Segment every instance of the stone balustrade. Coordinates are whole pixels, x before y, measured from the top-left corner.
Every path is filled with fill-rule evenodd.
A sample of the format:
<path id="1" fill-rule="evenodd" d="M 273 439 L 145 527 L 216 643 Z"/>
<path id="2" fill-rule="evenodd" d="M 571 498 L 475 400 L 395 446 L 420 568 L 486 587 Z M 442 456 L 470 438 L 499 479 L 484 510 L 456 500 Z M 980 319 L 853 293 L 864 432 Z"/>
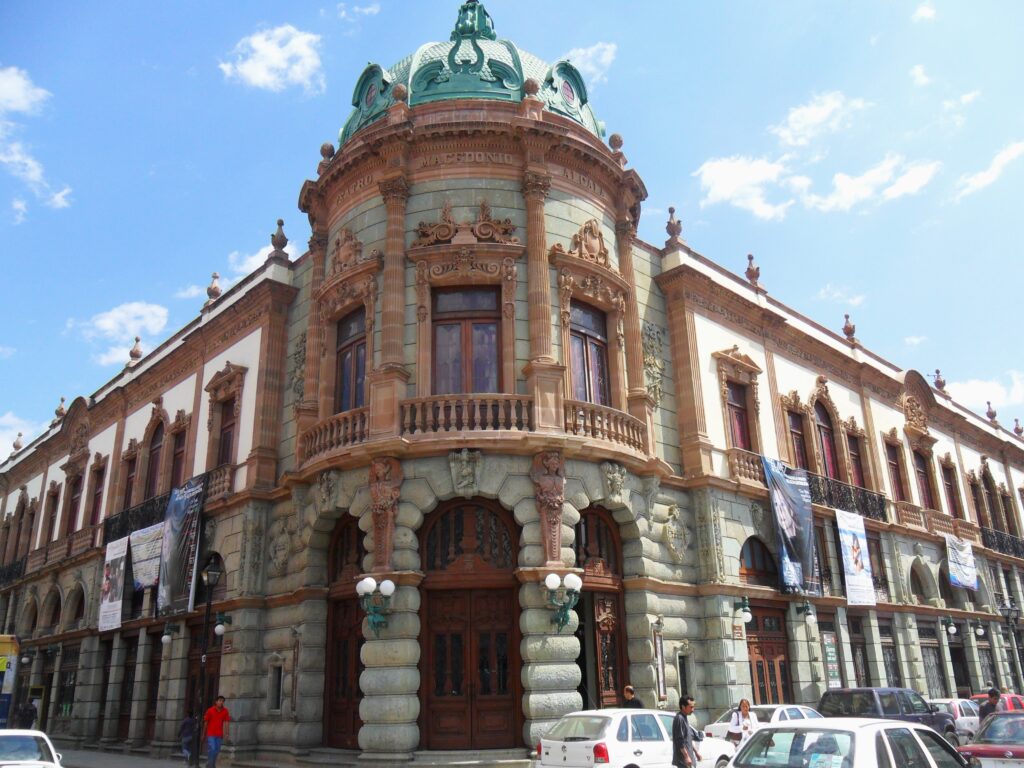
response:
<path id="1" fill-rule="evenodd" d="M 752 452 L 737 448 L 731 448 L 726 451 L 730 476 L 734 480 L 751 482 L 764 485 L 765 481 L 763 463 L 760 455 Z"/>
<path id="2" fill-rule="evenodd" d="M 227 497 L 234 491 L 234 482 L 237 465 L 225 464 L 215 468 L 209 472 L 206 498 L 207 502 Z"/>
<path id="3" fill-rule="evenodd" d="M 982 539 L 981 530 L 979 526 L 971 521 L 954 519 L 953 522 L 954 534 L 960 538 L 978 544 L 982 544 Z"/>
<path id="4" fill-rule="evenodd" d="M 896 513 L 896 522 L 901 525 L 926 530 L 925 517 L 922 509 L 913 504 L 906 502 L 896 501 L 894 505 Z"/>
<path id="5" fill-rule="evenodd" d="M 320 422 L 302 435 L 302 456 L 307 460 L 350 446 L 365 442 L 369 435 L 369 409 L 364 407 L 335 414 Z"/>
<path id="6" fill-rule="evenodd" d="M 45 565 L 47 552 L 46 547 L 41 547 L 30 552 L 27 558 L 24 571 L 26 574 L 34 572 L 40 569 Z"/>
<path id="7" fill-rule="evenodd" d="M 468 431 L 534 431 L 533 399 L 529 396 L 498 394 L 455 394 L 409 399 L 401 403 L 401 429 L 403 435 L 414 435 Z"/>
<path id="8" fill-rule="evenodd" d="M 645 424 L 627 413 L 611 408 L 580 401 L 566 400 L 564 405 L 565 423 L 565 431 L 570 434 L 623 445 L 642 453 L 646 451 L 647 440 Z"/>
<path id="9" fill-rule="evenodd" d="M 933 533 L 941 535 L 947 534 L 951 535 L 955 535 L 954 519 L 940 511 L 928 509 L 922 510 L 926 529 Z"/>

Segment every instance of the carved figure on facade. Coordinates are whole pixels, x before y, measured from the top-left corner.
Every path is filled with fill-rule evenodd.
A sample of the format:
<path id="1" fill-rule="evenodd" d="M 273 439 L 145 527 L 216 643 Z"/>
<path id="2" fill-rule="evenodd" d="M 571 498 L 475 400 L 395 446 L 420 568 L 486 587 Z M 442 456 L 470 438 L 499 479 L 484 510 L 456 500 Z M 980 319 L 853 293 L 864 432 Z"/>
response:
<path id="1" fill-rule="evenodd" d="M 457 494 L 461 494 L 465 498 L 471 498 L 478 494 L 480 472 L 482 467 L 482 451 L 464 448 L 459 451 L 454 451 L 449 454 L 449 462 L 454 489 Z"/>
<path id="2" fill-rule="evenodd" d="M 351 229 L 343 228 L 336 238 L 330 263 L 329 276 L 336 275 L 365 260 L 362 253 L 363 245 L 354 235 Z"/>
<path id="3" fill-rule="evenodd" d="M 294 348 L 290 355 L 289 386 L 296 403 L 301 403 L 304 393 L 304 381 L 306 357 L 307 332 L 303 331 L 299 334 Z"/>
<path id="4" fill-rule="evenodd" d="M 697 492 L 695 496 L 698 557 L 705 580 L 711 583 L 725 583 L 725 565 L 721 526 L 717 510 L 714 506 L 714 501 L 707 492 Z"/>
<path id="5" fill-rule="evenodd" d="M 624 346 L 625 335 L 624 330 L 625 297 L 621 290 L 598 276 L 591 274 L 576 275 L 563 267 L 559 274 L 560 316 L 563 327 L 568 328 L 570 324 L 570 307 L 573 296 L 580 294 L 593 300 L 600 305 L 616 313 L 616 334 L 619 347 Z"/>
<path id="6" fill-rule="evenodd" d="M 556 565 L 561 563 L 561 531 L 564 496 L 565 475 L 563 457 L 559 451 L 544 451 L 534 456 L 530 474 L 530 478 L 534 485 L 536 505 L 540 519 L 545 556 L 548 565 Z"/>
<path id="7" fill-rule="evenodd" d="M 665 368 L 663 336 L 662 328 L 645 321 L 643 325 L 642 341 L 643 361 L 647 394 L 652 398 L 656 407 L 660 405 L 664 393 L 662 380 Z"/>
<path id="8" fill-rule="evenodd" d="M 393 549 L 393 541 L 400 489 L 403 478 L 402 464 L 395 458 L 383 457 L 373 459 L 370 468 L 370 483 L 371 511 L 374 535 L 374 572 L 386 572 L 391 570 L 391 560 Z"/>
<path id="9" fill-rule="evenodd" d="M 599 628 L 604 632 L 611 632 L 615 630 L 617 623 L 617 615 L 616 604 L 613 600 L 602 593 L 599 593 L 600 596 L 595 599 L 595 621 Z"/>
<path id="10" fill-rule="evenodd" d="M 685 553 L 691 544 L 693 535 L 692 531 L 684 522 L 679 505 L 671 504 L 668 510 L 668 516 L 662 528 L 662 539 L 673 561 L 677 563 L 684 563 Z"/>
<path id="11" fill-rule="evenodd" d="M 605 486 L 605 498 L 608 503 L 614 505 L 622 505 L 626 503 L 624 496 L 624 489 L 627 476 L 627 471 L 622 465 L 612 462 L 602 462 L 601 468 Z"/>
<path id="12" fill-rule="evenodd" d="M 613 269 L 609 259 L 609 255 L 599 223 L 596 219 L 590 219 L 583 224 L 577 233 L 572 236 L 571 242 L 568 254 L 560 243 L 556 244 L 551 248 L 549 256 L 564 255 L 581 259 L 605 268 Z"/>
<path id="13" fill-rule="evenodd" d="M 303 546 L 298 533 L 299 523 L 296 515 L 290 514 L 279 518 L 272 523 L 268 532 L 268 570 L 271 576 L 281 576 L 287 572 L 289 559 L 295 554 L 301 552 Z"/>
<path id="14" fill-rule="evenodd" d="M 241 562 L 246 570 L 244 578 L 239 579 L 239 589 L 241 595 L 258 594 L 260 590 L 262 566 L 264 558 L 264 528 L 261 522 L 246 516 L 243 525 L 241 551 Z"/>
<path id="15" fill-rule="evenodd" d="M 654 506 L 657 500 L 660 489 L 660 479 L 656 474 L 642 479 L 643 494 L 645 505 L 644 515 L 649 521 L 653 519 Z"/>
<path id="16" fill-rule="evenodd" d="M 510 218 L 500 219 L 493 218 L 491 207 L 485 199 L 480 202 L 475 221 L 466 221 L 459 223 L 455 221 L 450 200 L 446 200 L 442 209 L 440 221 L 433 223 L 420 221 L 416 228 L 417 237 L 410 247 L 415 248 L 447 243 L 458 245 L 488 242 L 504 244 L 519 244 L 519 238 L 512 235 L 516 228 Z"/>
<path id="17" fill-rule="evenodd" d="M 317 482 L 317 489 L 316 502 L 318 512 L 322 514 L 331 511 L 335 505 L 335 496 L 337 484 L 337 473 L 330 470 L 325 470 L 318 475 Z"/>

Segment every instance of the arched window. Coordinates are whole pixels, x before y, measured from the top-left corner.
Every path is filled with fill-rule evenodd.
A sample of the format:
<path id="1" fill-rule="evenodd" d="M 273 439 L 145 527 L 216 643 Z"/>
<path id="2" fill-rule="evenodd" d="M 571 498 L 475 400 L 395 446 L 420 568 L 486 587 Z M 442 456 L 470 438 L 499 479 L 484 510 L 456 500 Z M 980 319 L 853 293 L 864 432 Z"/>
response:
<path id="1" fill-rule="evenodd" d="M 577 568 L 584 568 L 586 577 L 612 576 L 621 578 L 621 549 L 617 532 L 617 527 L 609 514 L 604 510 L 596 508 L 589 508 L 581 512 L 580 520 L 575 527 L 575 539 L 574 546 Z"/>
<path id="2" fill-rule="evenodd" d="M 776 563 L 771 553 L 760 539 L 756 537 L 751 537 L 746 540 L 741 550 L 740 579 L 742 583 L 764 586 L 777 587 L 779 582 Z"/>
<path id="3" fill-rule="evenodd" d="M 603 312 L 580 302 L 572 301 L 570 305 L 569 355 L 572 396 L 575 400 L 607 406 L 611 404 L 610 395 L 610 371 L 608 361 L 608 340 L 606 316 Z"/>
<path id="4" fill-rule="evenodd" d="M 450 570 L 458 561 L 477 564 L 472 570 L 476 573 L 488 571 L 509 571 L 515 567 L 514 539 L 508 521 L 488 504 L 468 502 L 456 505 L 432 514 L 433 519 L 425 533 L 425 543 L 422 549 L 424 571 L 433 572 Z"/>
<path id="5" fill-rule="evenodd" d="M 816 402 L 814 409 L 820 449 L 826 477 L 839 480 L 839 462 L 834 435 L 832 419 L 821 402 Z"/>
<path id="6" fill-rule="evenodd" d="M 499 335 L 501 316 L 498 290 L 494 288 L 436 289 L 433 294 L 433 355 L 434 361 L 433 384 L 434 394 L 491 393 L 500 391 L 499 380 L 501 345 Z"/>
<path id="7" fill-rule="evenodd" d="M 921 506 L 927 509 L 933 510 L 937 508 L 932 488 L 933 481 L 931 463 L 929 459 L 925 454 L 918 450 L 913 450 L 914 465 L 920 496 Z"/>
<path id="8" fill-rule="evenodd" d="M 146 473 L 146 486 L 144 500 L 152 498 L 157 495 L 159 485 L 160 464 L 164 435 L 164 427 L 162 423 L 158 423 L 151 436 Z"/>
<path id="9" fill-rule="evenodd" d="M 337 350 L 336 361 L 337 369 L 335 383 L 335 412 L 339 413 L 364 406 L 366 362 L 366 327 L 365 308 L 362 307 L 342 318 L 337 324 Z"/>

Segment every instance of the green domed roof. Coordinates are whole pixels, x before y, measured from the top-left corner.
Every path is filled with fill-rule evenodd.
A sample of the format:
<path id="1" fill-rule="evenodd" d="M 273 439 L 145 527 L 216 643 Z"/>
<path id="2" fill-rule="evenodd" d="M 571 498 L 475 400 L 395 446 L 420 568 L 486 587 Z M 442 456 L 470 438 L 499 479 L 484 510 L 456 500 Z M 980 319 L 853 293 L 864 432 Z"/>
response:
<path id="1" fill-rule="evenodd" d="M 489 14 L 479 0 L 466 0 L 460 8 L 455 27 L 448 42 L 429 43 L 387 69 L 371 63 L 363 72 L 353 93 L 352 104 L 355 109 L 340 133 L 339 143 L 343 144 L 358 130 L 382 117 L 395 102 L 394 88 L 401 83 L 407 90 L 407 101 L 410 106 L 448 99 L 490 99 L 517 103 L 525 96 L 524 87 L 529 78 L 540 84 L 537 96 L 548 110 L 574 120 L 599 137 L 604 137 L 604 125 L 593 115 L 582 76 L 570 62 L 563 60 L 550 65 L 506 40 L 498 40 Z"/>

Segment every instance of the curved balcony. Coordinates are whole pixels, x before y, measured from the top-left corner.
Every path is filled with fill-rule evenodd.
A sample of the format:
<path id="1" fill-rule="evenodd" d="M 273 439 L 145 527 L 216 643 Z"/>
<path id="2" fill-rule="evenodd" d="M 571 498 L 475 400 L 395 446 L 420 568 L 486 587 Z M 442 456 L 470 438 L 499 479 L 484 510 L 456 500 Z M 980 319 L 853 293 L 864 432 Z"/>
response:
<path id="1" fill-rule="evenodd" d="M 307 460 L 316 456 L 361 443 L 367 441 L 369 434 L 369 409 L 365 407 L 335 414 L 318 423 L 302 435 L 302 455 Z"/>
<path id="2" fill-rule="evenodd" d="M 405 400 L 401 404 L 401 435 L 406 436 L 471 431 L 495 431 L 534 432 L 533 400 L 530 396 L 497 394 L 461 394 L 457 395 L 439 395 Z"/>
<path id="3" fill-rule="evenodd" d="M 208 475 L 208 481 L 206 497 L 206 501 L 209 502 L 229 496 L 233 493 L 235 474 L 237 469 L 236 465 L 226 464 L 217 467 L 210 471 Z"/>
<path id="4" fill-rule="evenodd" d="M 564 405 L 565 431 L 571 434 L 623 445 L 641 453 L 645 452 L 647 443 L 646 425 L 641 421 L 626 413 L 612 408 L 581 401 L 566 400 Z"/>

